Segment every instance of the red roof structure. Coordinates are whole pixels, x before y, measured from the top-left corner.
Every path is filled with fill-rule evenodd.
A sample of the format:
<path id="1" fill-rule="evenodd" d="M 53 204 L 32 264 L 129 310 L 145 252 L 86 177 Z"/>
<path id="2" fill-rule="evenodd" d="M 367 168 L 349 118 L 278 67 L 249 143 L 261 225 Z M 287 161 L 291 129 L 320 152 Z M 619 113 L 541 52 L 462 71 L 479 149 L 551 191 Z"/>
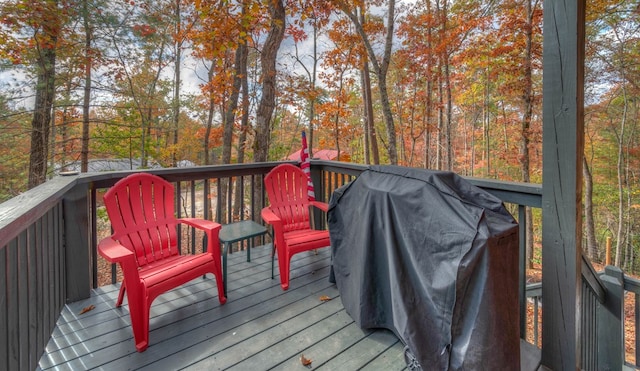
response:
<path id="1" fill-rule="evenodd" d="M 311 157 L 313 159 L 326 160 L 330 160 L 349 161 L 349 156 L 343 150 L 338 160 L 338 151 L 329 149 L 323 149 L 315 152 Z M 300 161 L 300 150 L 294 152 L 287 157 L 288 160 L 296 161 Z"/>

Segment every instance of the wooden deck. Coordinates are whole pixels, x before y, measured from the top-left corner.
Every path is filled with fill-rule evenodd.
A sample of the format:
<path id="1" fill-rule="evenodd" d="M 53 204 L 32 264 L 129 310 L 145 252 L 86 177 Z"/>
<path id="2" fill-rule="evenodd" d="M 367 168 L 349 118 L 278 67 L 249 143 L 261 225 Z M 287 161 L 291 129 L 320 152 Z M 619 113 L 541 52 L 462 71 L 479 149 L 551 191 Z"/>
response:
<path id="1" fill-rule="evenodd" d="M 149 349 L 139 354 L 135 350 L 126 299 L 122 309 L 114 307 L 120 285 L 109 285 L 93 291 L 91 298 L 65 306 L 37 369 L 75 370 L 97 369 L 112 370 L 148 369 L 153 370 L 227 370 L 293 370 L 314 369 L 337 370 L 406 370 L 403 352 L 403 345 L 392 332 L 386 330 L 362 331 L 344 310 L 336 286 L 328 281 L 330 265 L 330 248 L 297 254 L 292 261 L 291 285 L 288 291 L 281 290 L 278 277 L 271 279 L 270 244 L 252 249 L 252 261 L 247 263 L 245 251 L 229 255 L 228 300 L 224 306 L 219 305 L 213 278 L 197 279 L 157 298 L 151 308 Z M 540 350 L 524 342 L 521 347 L 521 370 L 537 370 L 540 358 Z M 305 368 L 300 361 L 302 355 L 313 363 Z M 92 305 L 93 309 L 81 315 L 82 309 Z M 332 300 L 322 301 L 322 296 L 328 296 Z"/>
<path id="2" fill-rule="evenodd" d="M 68 370 L 91 369 L 119 370 L 136 369 L 170 370 L 175 369 L 215 370 L 229 369 L 246 370 L 260 370 L 275 369 L 286 370 L 305 369 L 300 360 L 301 355 L 311 360 L 313 369 L 341 370 L 369 369 L 374 370 L 401 370 L 406 368 L 403 356 L 403 345 L 392 332 L 384 330 L 364 331 L 358 328 L 343 307 L 336 287 L 328 281 L 330 265 L 330 249 L 324 249 L 295 255 L 292 261 L 291 285 L 287 292 L 281 290 L 278 278 L 271 280 L 270 245 L 252 249 L 252 262 L 246 262 L 245 251 L 229 255 L 228 300 L 224 306 L 219 306 L 214 279 L 195 280 L 157 298 L 151 308 L 149 349 L 139 354 L 135 350 L 126 299 L 123 308 L 113 308 L 120 285 L 111 285 L 95 289 L 90 299 L 70 304 L 65 307 L 39 364 L 39 369 L 57 369 Z M 96 307 L 92 310 L 80 315 L 82 309 L 91 305 Z M 333 299 L 328 301 L 319 300 L 325 295 Z"/>

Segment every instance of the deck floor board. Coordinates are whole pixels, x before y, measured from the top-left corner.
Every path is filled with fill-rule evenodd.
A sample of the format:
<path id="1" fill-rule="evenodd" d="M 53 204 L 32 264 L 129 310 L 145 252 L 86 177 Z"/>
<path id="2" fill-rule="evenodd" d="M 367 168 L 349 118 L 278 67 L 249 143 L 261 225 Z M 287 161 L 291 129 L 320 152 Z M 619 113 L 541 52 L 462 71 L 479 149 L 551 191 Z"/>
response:
<path id="1" fill-rule="evenodd" d="M 306 368 L 299 362 L 302 354 L 312 360 L 311 368 L 324 365 L 323 369 L 331 369 L 331 361 L 336 359 L 336 365 L 374 365 L 378 358 L 388 361 L 375 367 L 401 369 L 405 367 L 401 348 L 392 346 L 399 341 L 388 331 L 362 331 L 344 310 L 336 287 L 328 281 L 330 266 L 330 249 L 324 249 L 298 254 L 291 261 L 291 284 L 288 291 L 281 290 L 276 266 L 275 279 L 271 279 L 270 244 L 252 249 L 251 262 L 246 262 L 245 252 L 235 253 L 228 257 L 228 302 L 221 306 L 218 301 L 215 280 L 210 276 L 192 281 L 157 298 L 152 305 L 150 316 L 150 346 L 144 353 L 136 353 L 134 345 L 126 298 L 122 308 L 114 308 L 120 284 L 101 287 L 93 291 L 89 299 L 67 305 L 58 319 L 56 327 L 39 363 L 39 369 L 73 370 L 82 369 L 122 370 L 126 369 L 253 370 Z M 357 355 L 359 343 L 368 352 Z M 368 339 L 378 332 L 382 341 Z M 91 305 L 93 309 L 80 315 L 82 309 Z M 356 363 L 344 362 L 353 358 L 359 359 Z M 319 300 L 323 296 L 328 296 L 332 300 Z"/>

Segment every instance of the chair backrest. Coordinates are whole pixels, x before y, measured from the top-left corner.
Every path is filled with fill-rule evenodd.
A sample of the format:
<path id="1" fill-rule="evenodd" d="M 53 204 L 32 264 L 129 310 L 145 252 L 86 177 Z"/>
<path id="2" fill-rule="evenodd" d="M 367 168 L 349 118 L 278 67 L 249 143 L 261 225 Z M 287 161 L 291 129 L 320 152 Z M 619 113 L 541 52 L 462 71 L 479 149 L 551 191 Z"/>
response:
<path id="1" fill-rule="evenodd" d="M 104 196 L 104 201 L 111 224 L 114 232 L 112 237 L 124 246 L 135 252 L 139 267 L 178 254 L 177 245 L 177 222 L 174 212 L 174 188 L 172 184 L 155 175 L 143 173 L 137 173 L 128 176 L 117 182 Z"/>
<path id="2" fill-rule="evenodd" d="M 285 232 L 296 230 L 310 229 L 309 218 L 309 209 L 308 188 L 307 190 L 308 180 L 307 175 L 299 168 L 290 164 L 281 164 L 270 171 L 265 177 L 264 182 L 270 204 L 269 207 L 277 216 L 283 220 L 283 228 Z"/>

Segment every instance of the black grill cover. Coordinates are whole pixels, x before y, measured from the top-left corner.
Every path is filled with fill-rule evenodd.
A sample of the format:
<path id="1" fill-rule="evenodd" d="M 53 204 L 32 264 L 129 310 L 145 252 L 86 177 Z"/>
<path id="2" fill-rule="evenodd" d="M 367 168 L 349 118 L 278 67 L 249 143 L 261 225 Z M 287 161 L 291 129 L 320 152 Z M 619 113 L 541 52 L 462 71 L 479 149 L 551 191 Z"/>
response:
<path id="1" fill-rule="evenodd" d="M 453 173 L 389 166 L 373 166 L 352 182 L 336 190 L 332 195 L 328 215 L 335 280 L 345 309 L 361 328 L 386 328 L 394 332 L 405 344 L 424 370 L 520 370 L 518 280 L 518 224 L 505 208 L 500 200 Z"/>

